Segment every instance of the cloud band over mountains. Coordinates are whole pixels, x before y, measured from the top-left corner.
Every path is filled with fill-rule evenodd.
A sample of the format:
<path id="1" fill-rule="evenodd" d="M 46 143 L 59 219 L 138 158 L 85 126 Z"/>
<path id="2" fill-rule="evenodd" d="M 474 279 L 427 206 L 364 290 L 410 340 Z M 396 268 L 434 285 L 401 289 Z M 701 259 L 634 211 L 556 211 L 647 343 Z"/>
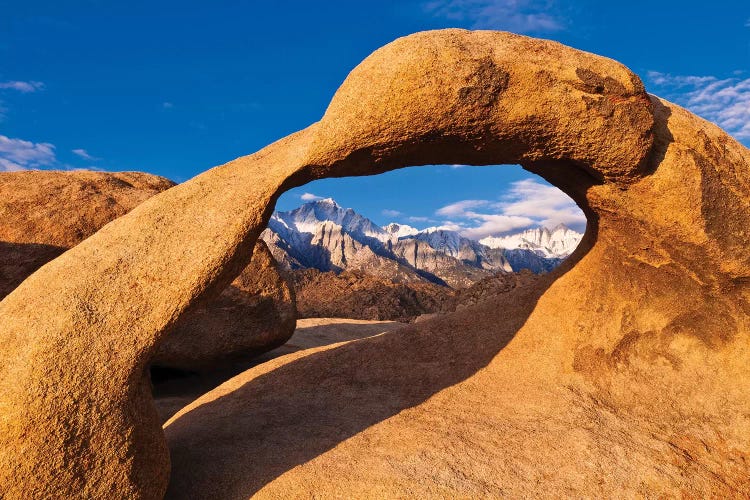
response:
<path id="1" fill-rule="evenodd" d="M 509 191 L 498 201 L 484 200 L 462 200 L 442 207 L 435 212 L 436 216 L 447 218 L 441 227 L 458 231 L 464 236 L 471 239 L 477 239 L 535 226 L 553 227 L 561 223 L 581 232 L 586 226 L 586 217 L 573 200 L 556 187 L 542 183 L 534 179 L 524 179 L 511 184 Z"/>

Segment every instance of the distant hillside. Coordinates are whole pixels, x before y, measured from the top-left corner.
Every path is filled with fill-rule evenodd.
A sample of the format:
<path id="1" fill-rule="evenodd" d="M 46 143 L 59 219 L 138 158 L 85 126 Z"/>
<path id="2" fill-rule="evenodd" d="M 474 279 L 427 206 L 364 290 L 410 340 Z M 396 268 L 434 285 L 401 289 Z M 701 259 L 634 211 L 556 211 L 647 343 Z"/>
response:
<path id="1" fill-rule="evenodd" d="M 325 272 L 357 271 L 398 283 L 431 282 L 461 289 L 498 273 L 516 272 L 525 269 L 537 273 L 550 271 L 572 252 L 580 241 L 582 235 L 562 225 L 550 230 L 546 228 L 529 229 L 521 233 L 476 241 L 461 236 L 458 232 L 440 228 L 419 229 L 393 223 L 382 227 L 351 209 L 344 209 L 331 198 L 307 203 L 294 210 L 274 213 L 261 237 L 265 240 L 276 259 L 287 269 L 315 269 Z"/>

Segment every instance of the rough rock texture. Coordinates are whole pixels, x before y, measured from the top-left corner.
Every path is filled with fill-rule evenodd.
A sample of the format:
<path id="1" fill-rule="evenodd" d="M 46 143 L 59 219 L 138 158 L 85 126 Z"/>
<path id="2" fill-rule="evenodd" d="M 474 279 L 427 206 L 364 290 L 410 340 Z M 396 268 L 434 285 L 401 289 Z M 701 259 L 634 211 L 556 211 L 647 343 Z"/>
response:
<path id="1" fill-rule="evenodd" d="M 180 319 L 174 329 L 160 346 L 152 361 L 153 365 L 193 371 L 211 369 L 233 360 L 248 359 L 279 346 L 288 340 L 294 332 L 297 314 L 293 287 L 279 272 L 276 262 L 264 242 L 257 240 L 250 264 L 221 294 L 206 305 L 189 312 Z"/>
<path id="2" fill-rule="evenodd" d="M 150 197 L 173 186 L 173 182 L 161 177 L 137 172 L 108 173 L 85 171 L 26 171 L 0 173 L 0 300 L 4 297 L 41 266 L 94 233 L 110 221 L 125 214 Z"/>
<path id="3" fill-rule="evenodd" d="M 329 496 L 633 495 L 741 496 L 749 490 L 750 381 L 750 248 L 746 245 L 750 212 L 750 152 L 721 130 L 674 105 L 649 96 L 634 73 L 614 61 L 545 41 L 503 33 L 450 30 L 415 34 L 389 44 L 363 61 L 342 84 L 321 121 L 256 153 L 209 171 L 150 199 L 33 274 L 0 304 L 0 462 L 0 493 L 7 498 L 53 495 L 159 497 L 168 486 L 169 455 L 144 372 L 169 327 L 198 299 L 227 285 L 242 269 L 279 193 L 319 177 L 370 174 L 410 165 L 519 163 L 566 191 L 586 211 L 589 224 L 581 246 L 544 287 L 524 287 L 489 302 L 387 334 L 259 367 L 224 385 L 175 417 L 165 428 L 174 461 L 170 496 L 197 498 L 306 495 Z"/>
<path id="4" fill-rule="evenodd" d="M 346 271 L 339 274 L 311 269 L 286 271 L 295 290 L 299 318 L 347 318 L 365 320 L 388 320 L 406 322 L 419 318 L 423 320 L 428 316 L 447 313 L 483 302 L 497 295 L 508 293 L 516 288 L 534 285 L 540 276 L 525 270 L 519 273 L 500 273 L 477 282 L 467 288 L 454 289 L 429 283 L 397 283 L 386 279 L 357 272 Z"/>
<path id="5" fill-rule="evenodd" d="M 446 287 L 426 282 L 398 283 L 379 277 L 351 271 L 345 271 L 339 274 L 312 269 L 288 271 L 296 292 L 298 316 L 302 318 L 331 317 L 359 319 L 364 320 L 383 320 L 408 321 L 422 314 L 443 310 L 443 304 L 453 296 L 454 291 Z"/>
<path id="6" fill-rule="evenodd" d="M 511 292 L 517 288 L 523 287 L 536 286 L 537 281 L 543 278 L 528 270 L 523 270 L 518 273 L 499 273 L 491 277 L 482 280 L 464 289 L 455 290 L 434 312 L 451 312 L 485 302 L 501 294 L 506 294 Z"/>
<path id="7" fill-rule="evenodd" d="M 161 422 L 165 422 L 183 408 L 204 394 L 214 389 L 219 385 L 253 367 L 278 357 L 302 350 L 369 337 L 404 327 L 405 323 L 390 321 L 375 321 L 344 318 L 307 318 L 298 320 L 293 336 L 283 345 L 252 358 L 225 363 L 215 370 L 174 374 L 154 381 L 153 390 L 155 403 Z"/>
<path id="8" fill-rule="evenodd" d="M 172 181 L 154 175 L 136 172 L 111 173 L 83 171 L 27 171 L 0 174 L 0 299 L 9 293 L 41 266 L 87 238 L 109 222 L 125 214 L 147 199 L 175 185 Z M 293 291 L 289 283 L 280 275 L 275 261 L 263 241 L 257 243 L 252 261 L 220 295 L 203 306 L 196 307 L 179 321 L 152 361 L 158 367 L 188 370 L 206 370 L 233 359 L 248 358 L 283 344 L 294 332 L 296 314 Z"/>

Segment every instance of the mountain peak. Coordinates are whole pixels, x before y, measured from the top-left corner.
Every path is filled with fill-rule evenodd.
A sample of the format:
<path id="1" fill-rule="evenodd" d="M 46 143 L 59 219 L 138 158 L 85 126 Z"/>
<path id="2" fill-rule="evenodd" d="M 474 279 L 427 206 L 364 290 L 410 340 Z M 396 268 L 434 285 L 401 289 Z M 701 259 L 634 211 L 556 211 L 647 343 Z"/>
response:
<path id="1" fill-rule="evenodd" d="M 330 206 L 337 208 L 341 208 L 341 207 L 333 198 L 329 197 L 309 202 L 312 204 L 314 204 Z"/>
<path id="2" fill-rule="evenodd" d="M 420 232 L 420 230 L 409 225 L 392 222 L 387 225 L 383 226 L 383 230 L 387 233 L 393 237 L 398 238 L 414 235 Z"/>
<path id="3" fill-rule="evenodd" d="M 571 229 L 564 224 L 560 223 L 552 229 L 542 227 L 530 228 L 522 232 L 503 236 L 487 237 L 480 240 L 481 243 L 492 248 L 517 249 L 530 249 L 547 258 L 565 258 L 579 245 L 583 235 Z"/>

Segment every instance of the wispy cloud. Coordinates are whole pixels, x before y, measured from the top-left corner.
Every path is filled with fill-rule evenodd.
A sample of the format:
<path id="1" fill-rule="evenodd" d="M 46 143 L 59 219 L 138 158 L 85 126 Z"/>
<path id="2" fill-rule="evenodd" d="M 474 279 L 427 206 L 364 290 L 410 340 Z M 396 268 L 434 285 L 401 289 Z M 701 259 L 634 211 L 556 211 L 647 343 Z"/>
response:
<path id="1" fill-rule="evenodd" d="M 586 221 L 585 216 L 577 205 L 566 195 L 556 187 L 541 183 L 533 179 L 526 179 L 512 183 L 510 191 L 498 201 L 494 202 L 487 200 L 464 200 L 442 207 L 436 211 L 436 215 L 452 219 L 443 223 L 443 227 L 454 227 L 465 237 L 477 239 L 535 226 L 553 227 L 561 223 L 578 230 L 585 228 Z"/>
<path id="2" fill-rule="evenodd" d="M 13 171 L 47 167 L 56 165 L 57 161 L 54 150 L 54 145 L 47 143 L 36 143 L 20 139 L 10 138 L 0 134 L 0 171 Z"/>
<path id="3" fill-rule="evenodd" d="M 86 160 L 88 160 L 93 161 L 98 159 L 90 154 L 84 149 L 73 149 L 72 152 L 73 153 L 78 156 Z"/>
<path id="4" fill-rule="evenodd" d="M 491 201 L 485 200 L 475 200 L 471 199 L 469 200 L 464 200 L 456 202 L 440 208 L 436 211 L 436 215 L 447 217 L 463 216 L 468 213 L 470 209 L 476 208 L 489 205 Z"/>
<path id="5" fill-rule="evenodd" d="M 452 231 L 461 232 L 466 229 L 464 224 L 451 221 L 444 221 L 441 225 L 433 227 L 435 229 L 439 229 Z"/>
<path id="6" fill-rule="evenodd" d="M 526 179 L 513 183 L 511 190 L 497 206 L 506 215 L 531 217 L 540 225 L 550 228 L 562 223 L 579 229 L 586 224 L 586 218 L 582 211 L 569 196 L 556 187 L 538 182 L 534 179 Z"/>
<path id="7" fill-rule="evenodd" d="M 651 71 L 647 75 L 649 82 L 657 89 L 656 93 L 685 107 L 695 113 L 717 124 L 738 139 L 743 140 L 750 140 L 750 79 L 732 78 L 722 79 L 712 76 L 681 76 Z"/>
<path id="8" fill-rule="evenodd" d="M 419 223 L 430 222 L 433 220 L 428 217 L 418 216 L 411 216 L 407 218 L 408 221 L 414 223 Z"/>
<path id="9" fill-rule="evenodd" d="M 502 234 L 511 231 L 529 227 L 533 225 L 535 221 L 528 217 L 511 216 L 499 214 L 491 214 L 469 213 L 466 216 L 482 222 L 477 226 L 464 228 L 459 232 L 464 236 L 471 239 L 481 239 L 488 236 Z"/>
<path id="10" fill-rule="evenodd" d="M 162 108 L 165 109 L 170 109 L 174 108 L 174 104 L 171 102 L 163 102 L 162 104 Z"/>
<path id="11" fill-rule="evenodd" d="M 397 210 L 388 209 L 384 209 L 381 211 L 382 215 L 389 217 L 397 217 L 402 215 L 402 212 L 401 212 Z"/>
<path id="12" fill-rule="evenodd" d="M 0 82 L 0 89 L 6 89 L 15 90 L 24 93 L 29 93 L 38 91 L 44 89 L 44 83 L 37 81 L 6 81 L 4 82 Z"/>
<path id="13" fill-rule="evenodd" d="M 554 13 L 554 2 L 549 0 L 433 0 L 423 3 L 424 10 L 433 15 L 447 20 L 466 24 L 473 29 L 502 29 L 521 33 L 544 32 L 551 32 L 563 29 L 562 19 Z"/>
<path id="14" fill-rule="evenodd" d="M 300 194 L 300 199 L 304 201 L 312 201 L 319 200 L 323 199 L 323 197 L 315 195 L 311 193 L 306 192 L 301 195 Z"/>

